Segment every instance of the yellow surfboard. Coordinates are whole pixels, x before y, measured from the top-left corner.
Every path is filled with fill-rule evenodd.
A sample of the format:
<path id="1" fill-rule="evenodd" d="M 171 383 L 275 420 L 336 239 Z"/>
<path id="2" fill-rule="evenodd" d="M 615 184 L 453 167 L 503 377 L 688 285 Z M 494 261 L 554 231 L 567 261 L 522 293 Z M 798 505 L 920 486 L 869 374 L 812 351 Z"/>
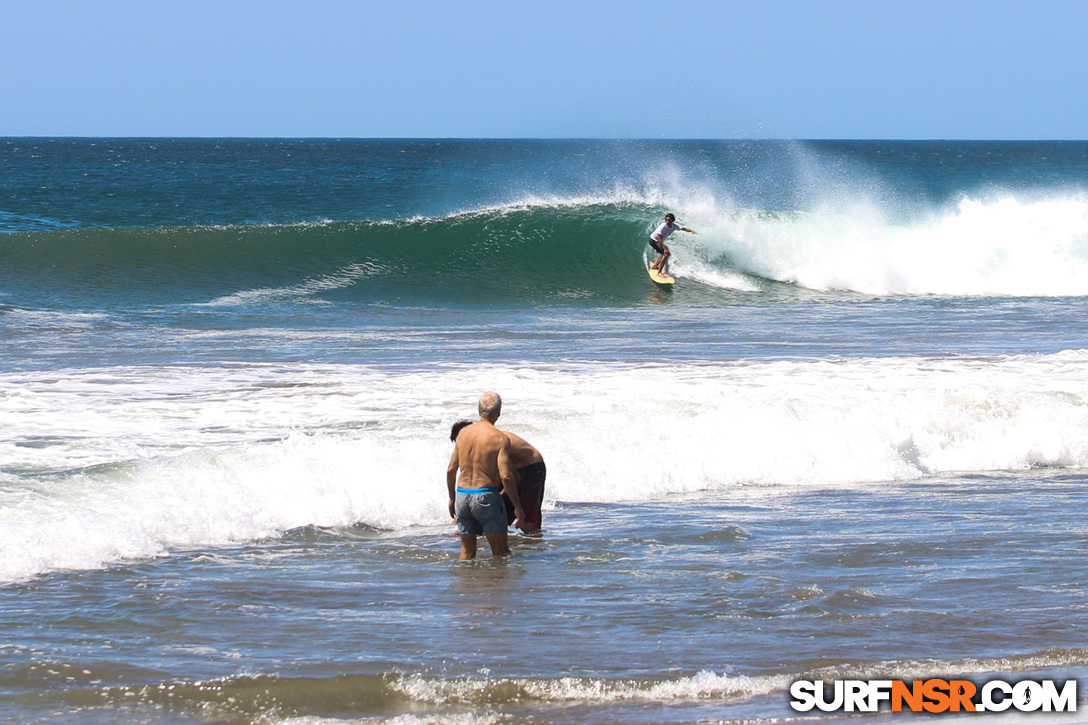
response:
<path id="1" fill-rule="evenodd" d="M 663 285 L 671 285 L 675 283 L 675 278 L 652 268 L 648 268 L 649 277 L 655 283 Z"/>

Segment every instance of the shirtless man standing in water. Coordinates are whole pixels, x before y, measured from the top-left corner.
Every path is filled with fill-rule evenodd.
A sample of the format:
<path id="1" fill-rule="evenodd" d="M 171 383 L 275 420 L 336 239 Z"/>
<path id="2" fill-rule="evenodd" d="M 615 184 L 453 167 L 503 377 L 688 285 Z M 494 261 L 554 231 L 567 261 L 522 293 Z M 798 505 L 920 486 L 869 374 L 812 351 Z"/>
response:
<path id="1" fill-rule="evenodd" d="M 519 521 L 518 526 L 524 533 L 531 534 L 540 531 L 542 524 L 542 515 L 541 511 L 546 479 L 546 467 L 541 453 L 533 446 L 516 434 L 504 431 L 510 442 L 509 454 L 511 463 L 516 470 L 516 481 L 519 498 L 525 514 Z M 461 430 L 470 425 L 472 421 L 462 420 L 453 424 L 450 436 L 451 441 L 456 442 Z M 508 524 L 514 525 L 515 515 L 512 502 L 504 495 Z"/>
<path id="2" fill-rule="evenodd" d="M 464 428 L 457 437 L 447 472 L 450 514 L 457 519 L 462 547 L 460 556 L 462 560 L 475 558 L 477 551 L 477 536 L 482 534 L 487 537 L 493 556 L 504 556 L 510 553 L 507 534 L 507 516 L 502 497 L 504 492 L 513 504 L 515 525 L 520 524 L 524 514 L 516 486 L 516 473 L 510 458 L 510 439 L 494 426 L 501 412 L 501 397 L 496 393 L 484 393 L 479 401 L 480 420 Z"/>

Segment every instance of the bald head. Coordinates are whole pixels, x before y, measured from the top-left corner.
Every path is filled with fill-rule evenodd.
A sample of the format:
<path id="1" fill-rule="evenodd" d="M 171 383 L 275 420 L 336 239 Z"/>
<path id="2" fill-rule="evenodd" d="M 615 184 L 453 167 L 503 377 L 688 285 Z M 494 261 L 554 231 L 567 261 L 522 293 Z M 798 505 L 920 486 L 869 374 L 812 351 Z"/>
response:
<path id="1" fill-rule="evenodd" d="M 488 419 L 493 423 L 497 420 L 501 412 L 502 400 L 498 393 L 491 392 L 487 392 L 480 397 L 478 407 L 480 417 Z"/>

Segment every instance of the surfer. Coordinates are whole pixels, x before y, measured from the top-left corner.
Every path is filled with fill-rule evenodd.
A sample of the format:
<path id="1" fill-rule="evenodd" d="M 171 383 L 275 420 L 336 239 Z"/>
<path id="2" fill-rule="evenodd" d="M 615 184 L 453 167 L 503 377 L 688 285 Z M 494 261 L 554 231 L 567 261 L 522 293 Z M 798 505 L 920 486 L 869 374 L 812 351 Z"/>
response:
<path id="1" fill-rule="evenodd" d="M 478 408 L 480 420 L 459 431 L 447 470 L 447 483 L 450 515 L 456 518 L 462 545 L 460 559 L 473 559 L 477 554 L 477 535 L 485 535 L 494 556 L 504 556 L 510 553 L 507 534 L 507 515 L 501 494 L 505 493 L 512 502 L 514 513 L 514 524 L 518 526 L 525 517 L 515 483 L 516 472 L 511 462 L 509 438 L 493 425 L 501 413 L 501 397 L 496 393 L 488 392 L 480 397 Z"/>
<path id="2" fill-rule="evenodd" d="M 519 528 L 525 533 L 534 533 L 540 531 L 542 524 L 542 506 L 546 477 L 546 466 L 540 452 L 521 437 L 509 432 L 504 432 L 510 443 L 509 456 L 516 473 L 516 482 L 519 499 L 524 511 Z M 472 424 L 467 420 L 462 420 L 452 424 L 450 440 L 456 443 L 460 430 Z M 503 497 L 507 512 L 507 524 L 514 525 L 514 512 L 512 503 L 505 494 Z"/>
<path id="3" fill-rule="evenodd" d="M 662 256 L 650 268 L 664 272 L 665 264 L 671 255 L 670 251 L 664 243 L 666 238 L 674 232 L 679 230 L 694 234 L 698 234 L 693 229 L 676 224 L 675 217 L 672 213 L 667 213 L 663 224 L 659 225 L 655 231 L 650 235 L 649 245 Z"/>

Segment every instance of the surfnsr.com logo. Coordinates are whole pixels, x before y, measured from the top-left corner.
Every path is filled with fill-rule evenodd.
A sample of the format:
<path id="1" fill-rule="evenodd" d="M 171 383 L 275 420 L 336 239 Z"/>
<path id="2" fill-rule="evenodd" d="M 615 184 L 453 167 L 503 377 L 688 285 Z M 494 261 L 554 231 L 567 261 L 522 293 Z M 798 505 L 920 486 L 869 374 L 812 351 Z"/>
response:
<path id="1" fill-rule="evenodd" d="M 1010 709 L 1021 712 L 1076 712 L 1077 698 L 1077 680 L 1071 679 L 1059 686 L 1054 680 L 1025 680 L 1011 683 L 1000 680 L 991 680 L 979 686 L 968 680 L 933 679 L 923 680 L 833 680 L 828 688 L 822 680 L 799 680 L 790 686 L 791 706 L 795 711 L 808 712 L 815 708 L 822 711 L 875 712 L 881 710 L 939 713 L 950 712 L 1002 712 Z"/>

